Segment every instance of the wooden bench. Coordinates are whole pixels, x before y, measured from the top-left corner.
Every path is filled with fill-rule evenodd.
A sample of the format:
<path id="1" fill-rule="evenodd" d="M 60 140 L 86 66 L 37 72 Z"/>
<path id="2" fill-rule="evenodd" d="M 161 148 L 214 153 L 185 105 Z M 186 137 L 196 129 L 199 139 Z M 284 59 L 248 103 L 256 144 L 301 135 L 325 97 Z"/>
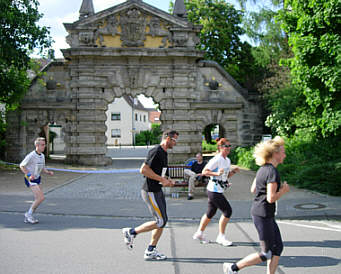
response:
<path id="1" fill-rule="evenodd" d="M 181 165 L 168 165 L 168 169 L 169 177 L 175 181 L 175 183 L 174 187 L 188 187 L 188 176 L 185 176 L 184 170 L 187 168 L 187 169 L 191 169 L 190 168 L 189 166 Z M 208 182 L 208 177 L 207 179 L 205 178 L 204 180 L 200 181 L 198 185 L 195 186 L 197 187 L 206 187 Z"/>

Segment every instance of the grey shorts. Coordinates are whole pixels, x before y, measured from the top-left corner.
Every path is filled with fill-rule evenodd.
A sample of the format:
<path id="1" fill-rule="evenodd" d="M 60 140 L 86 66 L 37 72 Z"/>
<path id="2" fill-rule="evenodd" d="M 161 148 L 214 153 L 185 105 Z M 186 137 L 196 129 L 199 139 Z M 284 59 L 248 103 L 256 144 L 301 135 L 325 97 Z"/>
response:
<path id="1" fill-rule="evenodd" d="M 146 192 L 145 190 L 141 190 L 141 195 L 146 204 L 147 204 L 148 208 L 152 215 L 155 219 L 156 223 L 159 228 L 163 228 L 166 224 L 168 220 L 168 218 L 166 210 L 166 203 L 164 195 L 162 191 L 156 192 Z"/>

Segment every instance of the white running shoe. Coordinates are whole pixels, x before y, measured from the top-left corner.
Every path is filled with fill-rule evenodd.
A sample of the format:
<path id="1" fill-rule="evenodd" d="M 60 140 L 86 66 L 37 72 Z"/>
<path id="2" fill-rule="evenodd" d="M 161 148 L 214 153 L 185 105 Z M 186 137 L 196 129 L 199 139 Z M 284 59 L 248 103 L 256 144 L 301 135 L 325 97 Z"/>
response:
<path id="1" fill-rule="evenodd" d="M 223 267 L 224 274 L 233 274 L 238 272 L 232 270 L 232 265 L 234 264 L 230 263 L 225 263 L 224 262 Z"/>
<path id="2" fill-rule="evenodd" d="M 161 253 L 159 253 L 156 249 L 155 247 L 153 250 L 154 251 L 148 251 L 148 249 L 145 250 L 144 256 L 144 260 L 166 260 L 167 258 L 168 257 Z"/>
<path id="3" fill-rule="evenodd" d="M 24 220 L 24 224 L 25 223 L 35 224 L 39 222 L 38 220 L 33 217 L 33 215 L 29 214 L 26 212 L 24 216 L 25 216 Z"/>
<path id="4" fill-rule="evenodd" d="M 209 243 L 209 239 L 208 241 L 203 234 L 204 233 L 201 233 L 197 231 L 197 232 L 194 233 L 192 238 L 195 240 L 199 240 L 201 244 L 202 243 L 205 244 Z"/>
<path id="5" fill-rule="evenodd" d="M 133 248 L 133 243 L 135 236 L 130 234 L 130 229 L 132 228 L 123 228 L 122 231 L 124 239 L 124 241 L 128 249 L 128 250 L 132 250 Z"/>
<path id="6" fill-rule="evenodd" d="M 225 238 L 225 235 L 221 236 L 219 234 L 216 240 L 217 243 L 222 245 L 225 246 L 232 246 L 233 244 L 233 243 Z"/>

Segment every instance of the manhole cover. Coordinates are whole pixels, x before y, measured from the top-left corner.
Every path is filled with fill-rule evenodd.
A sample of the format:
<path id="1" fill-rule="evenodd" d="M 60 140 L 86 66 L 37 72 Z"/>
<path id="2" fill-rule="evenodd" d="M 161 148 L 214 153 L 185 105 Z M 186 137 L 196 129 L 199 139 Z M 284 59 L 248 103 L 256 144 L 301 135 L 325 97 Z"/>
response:
<path id="1" fill-rule="evenodd" d="M 314 203 L 305 203 L 303 204 L 299 204 L 294 206 L 294 208 L 299 209 L 307 210 L 318 209 L 325 208 L 326 206 L 322 204 Z"/>

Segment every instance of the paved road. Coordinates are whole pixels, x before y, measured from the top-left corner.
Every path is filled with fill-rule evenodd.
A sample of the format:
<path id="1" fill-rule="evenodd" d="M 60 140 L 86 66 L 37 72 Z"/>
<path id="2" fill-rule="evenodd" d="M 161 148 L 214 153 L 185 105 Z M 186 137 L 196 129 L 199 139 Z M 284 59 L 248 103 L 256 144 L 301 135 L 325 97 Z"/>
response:
<path id="1" fill-rule="evenodd" d="M 106 155 L 115 159 L 120 159 L 124 158 L 133 159 L 143 159 L 147 156 L 148 150 L 155 146 L 124 146 L 120 147 L 114 146 L 109 146 L 107 150 L 107 154 Z"/>
<path id="2" fill-rule="evenodd" d="M 195 200 L 186 201 L 186 194 L 181 192 L 179 198 L 175 199 L 168 195 L 167 202 L 170 220 L 159 244 L 158 248 L 168 256 L 168 260 L 164 262 L 144 262 L 143 253 L 149 240 L 150 234 L 139 235 L 133 251 L 126 250 L 121 233 L 121 227 L 138 225 L 151 218 L 140 196 L 140 189 L 143 179 L 139 173 L 119 174 L 77 174 L 57 171 L 54 177 L 43 177 L 46 199 L 36 214 L 41 223 L 32 226 L 23 223 L 23 214 L 32 200 L 30 192 L 23 186 L 21 173 L 14 171 L 0 171 L 1 180 L 0 187 L 0 274 L 33 273 L 89 274 L 94 273 L 152 274 L 167 273 L 185 274 L 194 273 L 222 273 L 222 262 L 231 262 L 259 249 L 256 231 L 250 220 L 249 211 L 252 197 L 248 190 L 254 176 L 253 172 L 244 170 L 233 178 L 233 185 L 227 196 L 233 206 L 233 216 L 227 230 L 227 235 L 234 243 L 234 247 L 223 247 L 213 243 L 201 244 L 191 239 L 201 216 L 206 211 L 207 199 L 203 190 L 197 190 Z M 293 188 L 291 192 L 279 203 L 278 220 L 284 241 L 285 249 L 280 261 L 278 273 L 341 273 L 341 199 Z M 207 235 L 213 242 L 217 233 L 217 216 L 207 228 Z M 249 267 L 239 273 L 265 273 L 264 265 Z M 136 163 L 127 161 L 116 161 L 126 168 L 134 168 Z"/>

